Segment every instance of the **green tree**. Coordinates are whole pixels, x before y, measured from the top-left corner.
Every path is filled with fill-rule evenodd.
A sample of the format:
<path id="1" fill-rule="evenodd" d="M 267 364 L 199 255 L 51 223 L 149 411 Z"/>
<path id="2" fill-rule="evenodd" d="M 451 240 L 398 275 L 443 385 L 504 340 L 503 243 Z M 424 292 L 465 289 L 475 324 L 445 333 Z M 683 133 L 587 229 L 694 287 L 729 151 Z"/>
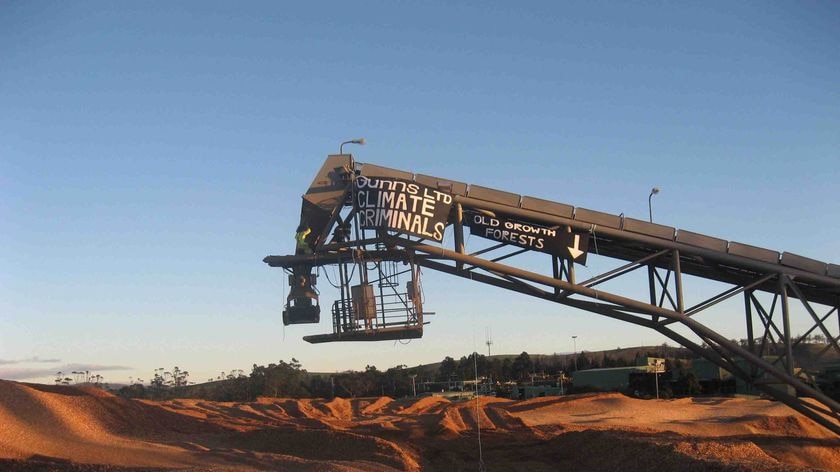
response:
<path id="1" fill-rule="evenodd" d="M 403 364 L 386 370 L 382 376 L 382 380 L 385 394 L 394 398 L 396 398 L 410 395 L 412 392 L 412 383 L 410 375 L 414 373 Z"/>
<path id="2" fill-rule="evenodd" d="M 453 375 L 457 373 L 457 368 L 458 366 L 455 360 L 451 356 L 446 356 L 441 363 L 439 367 L 438 372 L 437 381 L 448 381 Z"/>
<path id="3" fill-rule="evenodd" d="M 172 386 L 177 387 L 186 386 L 188 383 L 189 372 L 182 370 L 177 366 L 175 366 L 171 373 L 172 378 L 171 383 Z"/>
<path id="4" fill-rule="evenodd" d="M 150 382 L 151 388 L 155 390 L 161 390 L 167 386 L 167 383 L 165 379 L 165 373 L 163 368 L 155 369 L 153 378 Z"/>
<path id="5" fill-rule="evenodd" d="M 504 381 L 507 379 L 504 372 L 504 368 L 503 363 L 498 357 L 492 358 L 489 362 L 488 373 L 494 381 Z"/>
<path id="6" fill-rule="evenodd" d="M 473 351 L 469 356 L 462 357 L 458 362 L 456 372 L 459 378 L 463 380 L 472 379 L 477 376 L 480 377 L 487 377 L 490 373 L 490 365 L 485 356 Z"/>
<path id="7" fill-rule="evenodd" d="M 577 370 L 583 370 L 592 368 L 592 363 L 588 356 L 587 357 L 582 351 L 577 357 Z"/>
<path id="8" fill-rule="evenodd" d="M 510 358 L 505 358 L 502 362 L 501 371 L 502 369 L 502 374 L 500 378 L 503 381 L 508 381 L 514 379 L 513 372 L 513 363 Z"/>
<path id="9" fill-rule="evenodd" d="M 297 359 L 292 358 L 289 364 L 282 360 L 275 364 L 270 364 L 266 366 L 258 366 L 254 364 L 251 374 L 245 383 L 250 396 L 254 397 L 262 395 L 266 396 L 298 398 L 308 396 L 310 391 L 306 388 L 307 380 L 306 372 Z M 229 382 L 239 381 L 244 376 L 234 376 Z"/>
<path id="10" fill-rule="evenodd" d="M 380 395 L 384 389 L 381 382 L 382 373 L 377 370 L 375 366 L 367 365 L 364 372 L 345 372 L 335 377 L 336 395 L 354 398 L 359 397 Z"/>
<path id="11" fill-rule="evenodd" d="M 514 379 L 519 380 L 524 378 L 528 376 L 532 371 L 533 367 L 533 363 L 528 353 L 523 351 L 513 362 L 512 369 L 512 375 Z"/>

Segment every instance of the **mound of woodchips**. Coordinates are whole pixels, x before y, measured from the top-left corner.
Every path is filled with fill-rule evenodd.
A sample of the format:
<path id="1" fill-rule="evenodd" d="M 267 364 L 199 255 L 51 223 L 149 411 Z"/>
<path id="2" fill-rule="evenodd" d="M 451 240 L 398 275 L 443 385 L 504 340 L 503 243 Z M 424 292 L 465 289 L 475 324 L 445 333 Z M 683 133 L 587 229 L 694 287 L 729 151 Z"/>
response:
<path id="1" fill-rule="evenodd" d="M 648 470 L 737 471 L 840 470 L 840 439 L 783 405 L 766 400 L 738 398 L 712 398 L 665 400 L 639 400 L 616 394 L 589 394 L 515 401 L 495 398 L 459 401 L 430 396 L 413 399 L 370 398 L 356 399 L 291 399 L 261 398 L 254 402 L 214 402 L 186 399 L 160 402 L 123 399 L 92 387 L 49 386 L 0 381 L 0 469 L 16 471 L 86 471 L 169 470 L 205 471 L 300 470 L 308 471 L 478 470 L 480 456 L 488 470 L 519 470 L 644 471 Z"/>

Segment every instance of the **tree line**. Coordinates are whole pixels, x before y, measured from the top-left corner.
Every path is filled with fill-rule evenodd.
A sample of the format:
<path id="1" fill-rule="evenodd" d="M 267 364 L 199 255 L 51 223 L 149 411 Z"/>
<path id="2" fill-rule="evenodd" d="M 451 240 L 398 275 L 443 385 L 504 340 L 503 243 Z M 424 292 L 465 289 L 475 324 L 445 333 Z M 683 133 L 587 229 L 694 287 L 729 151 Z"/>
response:
<path id="1" fill-rule="evenodd" d="M 432 391 L 438 391 L 459 382 L 476 380 L 497 385 L 513 382 L 532 381 L 536 378 L 555 378 L 563 373 L 592 368 L 634 365 L 637 360 L 610 354 L 581 352 L 577 355 L 547 355 L 531 356 L 526 351 L 516 356 L 503 356 L 489 357 L 475 352 L 457 360 L 447 355 L 436 367 L 399 365 L 383 371 L 372 365 L 367 365 L 363 371 L 349 371 L 329 374 L 308 372 L 297 359 L 262 365 L 253 364 L 249 376 L 238 370 L 201 384 L 189 384 L 185 381 L 189 373 L 176 367 L 171 371 L 156 370 L 154 379 L 148 386 L 136 382 L 118 390 L 118 394 L 129 397 L 158 399 L 181 398 L 198 398 L 217 401 L 252 401 L 258 397 L 317 398 L 383 396 L 397 398 Z M 688 357 L 687 351 L 664 345 L 652 351 L 638 351 L 634 357 Z"/>
<path id="2" fill-rule="evenodd" d="M 73 385 L 86 384 L 93 385 L 98 387 L 103 385 L 104 376 L 94 373 L 89 370 L 83 371 L 72 371 L 68 373 L 61 371 L 56 372 L 54 381 L 56 385 Z"/>

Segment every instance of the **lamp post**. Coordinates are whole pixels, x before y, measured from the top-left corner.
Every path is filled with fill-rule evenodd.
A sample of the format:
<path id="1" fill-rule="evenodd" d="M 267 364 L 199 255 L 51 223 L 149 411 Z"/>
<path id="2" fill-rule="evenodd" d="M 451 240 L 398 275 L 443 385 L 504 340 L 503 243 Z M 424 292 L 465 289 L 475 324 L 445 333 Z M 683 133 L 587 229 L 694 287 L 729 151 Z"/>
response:
<path id="1" fill-rule="evenodd" d="M 573 357 L 575 369 L 576 372 L 578 369 L 576 351 L 576 341 L 577 335 L 572 335 L 574 336 L 571 336 L 573 340 Z"/>
<path id="2" fill-rule="evenodd" d="M 658 194 L 661 190 L 657 187 L 653 187 L 650 192 L 649 197 L 649 220 L 652 224 L 652 201 L 651 203 L 652 196 Z"/>
<path id="3" fill-rule="evenodd" d="M 349 140 L 341 143 L 340 146 L 340 150 L 339 154 L 343 154 L 343 146 L 346 144 L 352 144 L 365 145 L 366 141 L 365 138 L 356 138 L 358 139 Z"/>

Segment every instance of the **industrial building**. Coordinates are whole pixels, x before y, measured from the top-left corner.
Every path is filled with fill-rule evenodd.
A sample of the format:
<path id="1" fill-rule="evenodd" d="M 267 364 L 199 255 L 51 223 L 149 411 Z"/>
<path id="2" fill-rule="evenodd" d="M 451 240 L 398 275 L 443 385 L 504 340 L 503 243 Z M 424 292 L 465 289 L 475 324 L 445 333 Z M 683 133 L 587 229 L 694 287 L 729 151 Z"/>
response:
<path id="1" fill-rule="evenodd" d="M 521 400 L 539 397 L 564 395 L 566 393 L 566 389 L 562 387 L 553 385 L 518 385 L 512 387 L 509 398 L 517 400 Z"/>
<path id="2" fill-rule="evenodd" d="M 643 374 L 664 373 L 664 358 L 645 357 L 638 360 L 637 365 L 624 367 L 590 369 L 577 371 L 572 374 L 573 384 L 575 389 L 591 389 L 603 391 L 620 391 L 628 388 L 631 374 Z"/>
<path id="3" fill-rule="evenodd" d="M 692 371 L 700 383 L 704 393 L 719 394 L 760 395 L 760 391 L 740 378 L 735 378 L 730 372 L 703 358 L 697 358 L 692 361 Z M 755 373 L 756 383 L 761 383 L 771 388 L 783 391 L 790 395 L 795 395 L 793 389 L 776 381 L 764 371 L 759 370 Z M 736 357 L 735 364 L 745 371 L 750 371 L 750 365 L 744 360 Z M 778 362 L 779 356 L 763 356 L 764 360 L 772 364 Z M 795 367 L 794 372 L 797 377 L 802 377 L 801 369 Z"/>

